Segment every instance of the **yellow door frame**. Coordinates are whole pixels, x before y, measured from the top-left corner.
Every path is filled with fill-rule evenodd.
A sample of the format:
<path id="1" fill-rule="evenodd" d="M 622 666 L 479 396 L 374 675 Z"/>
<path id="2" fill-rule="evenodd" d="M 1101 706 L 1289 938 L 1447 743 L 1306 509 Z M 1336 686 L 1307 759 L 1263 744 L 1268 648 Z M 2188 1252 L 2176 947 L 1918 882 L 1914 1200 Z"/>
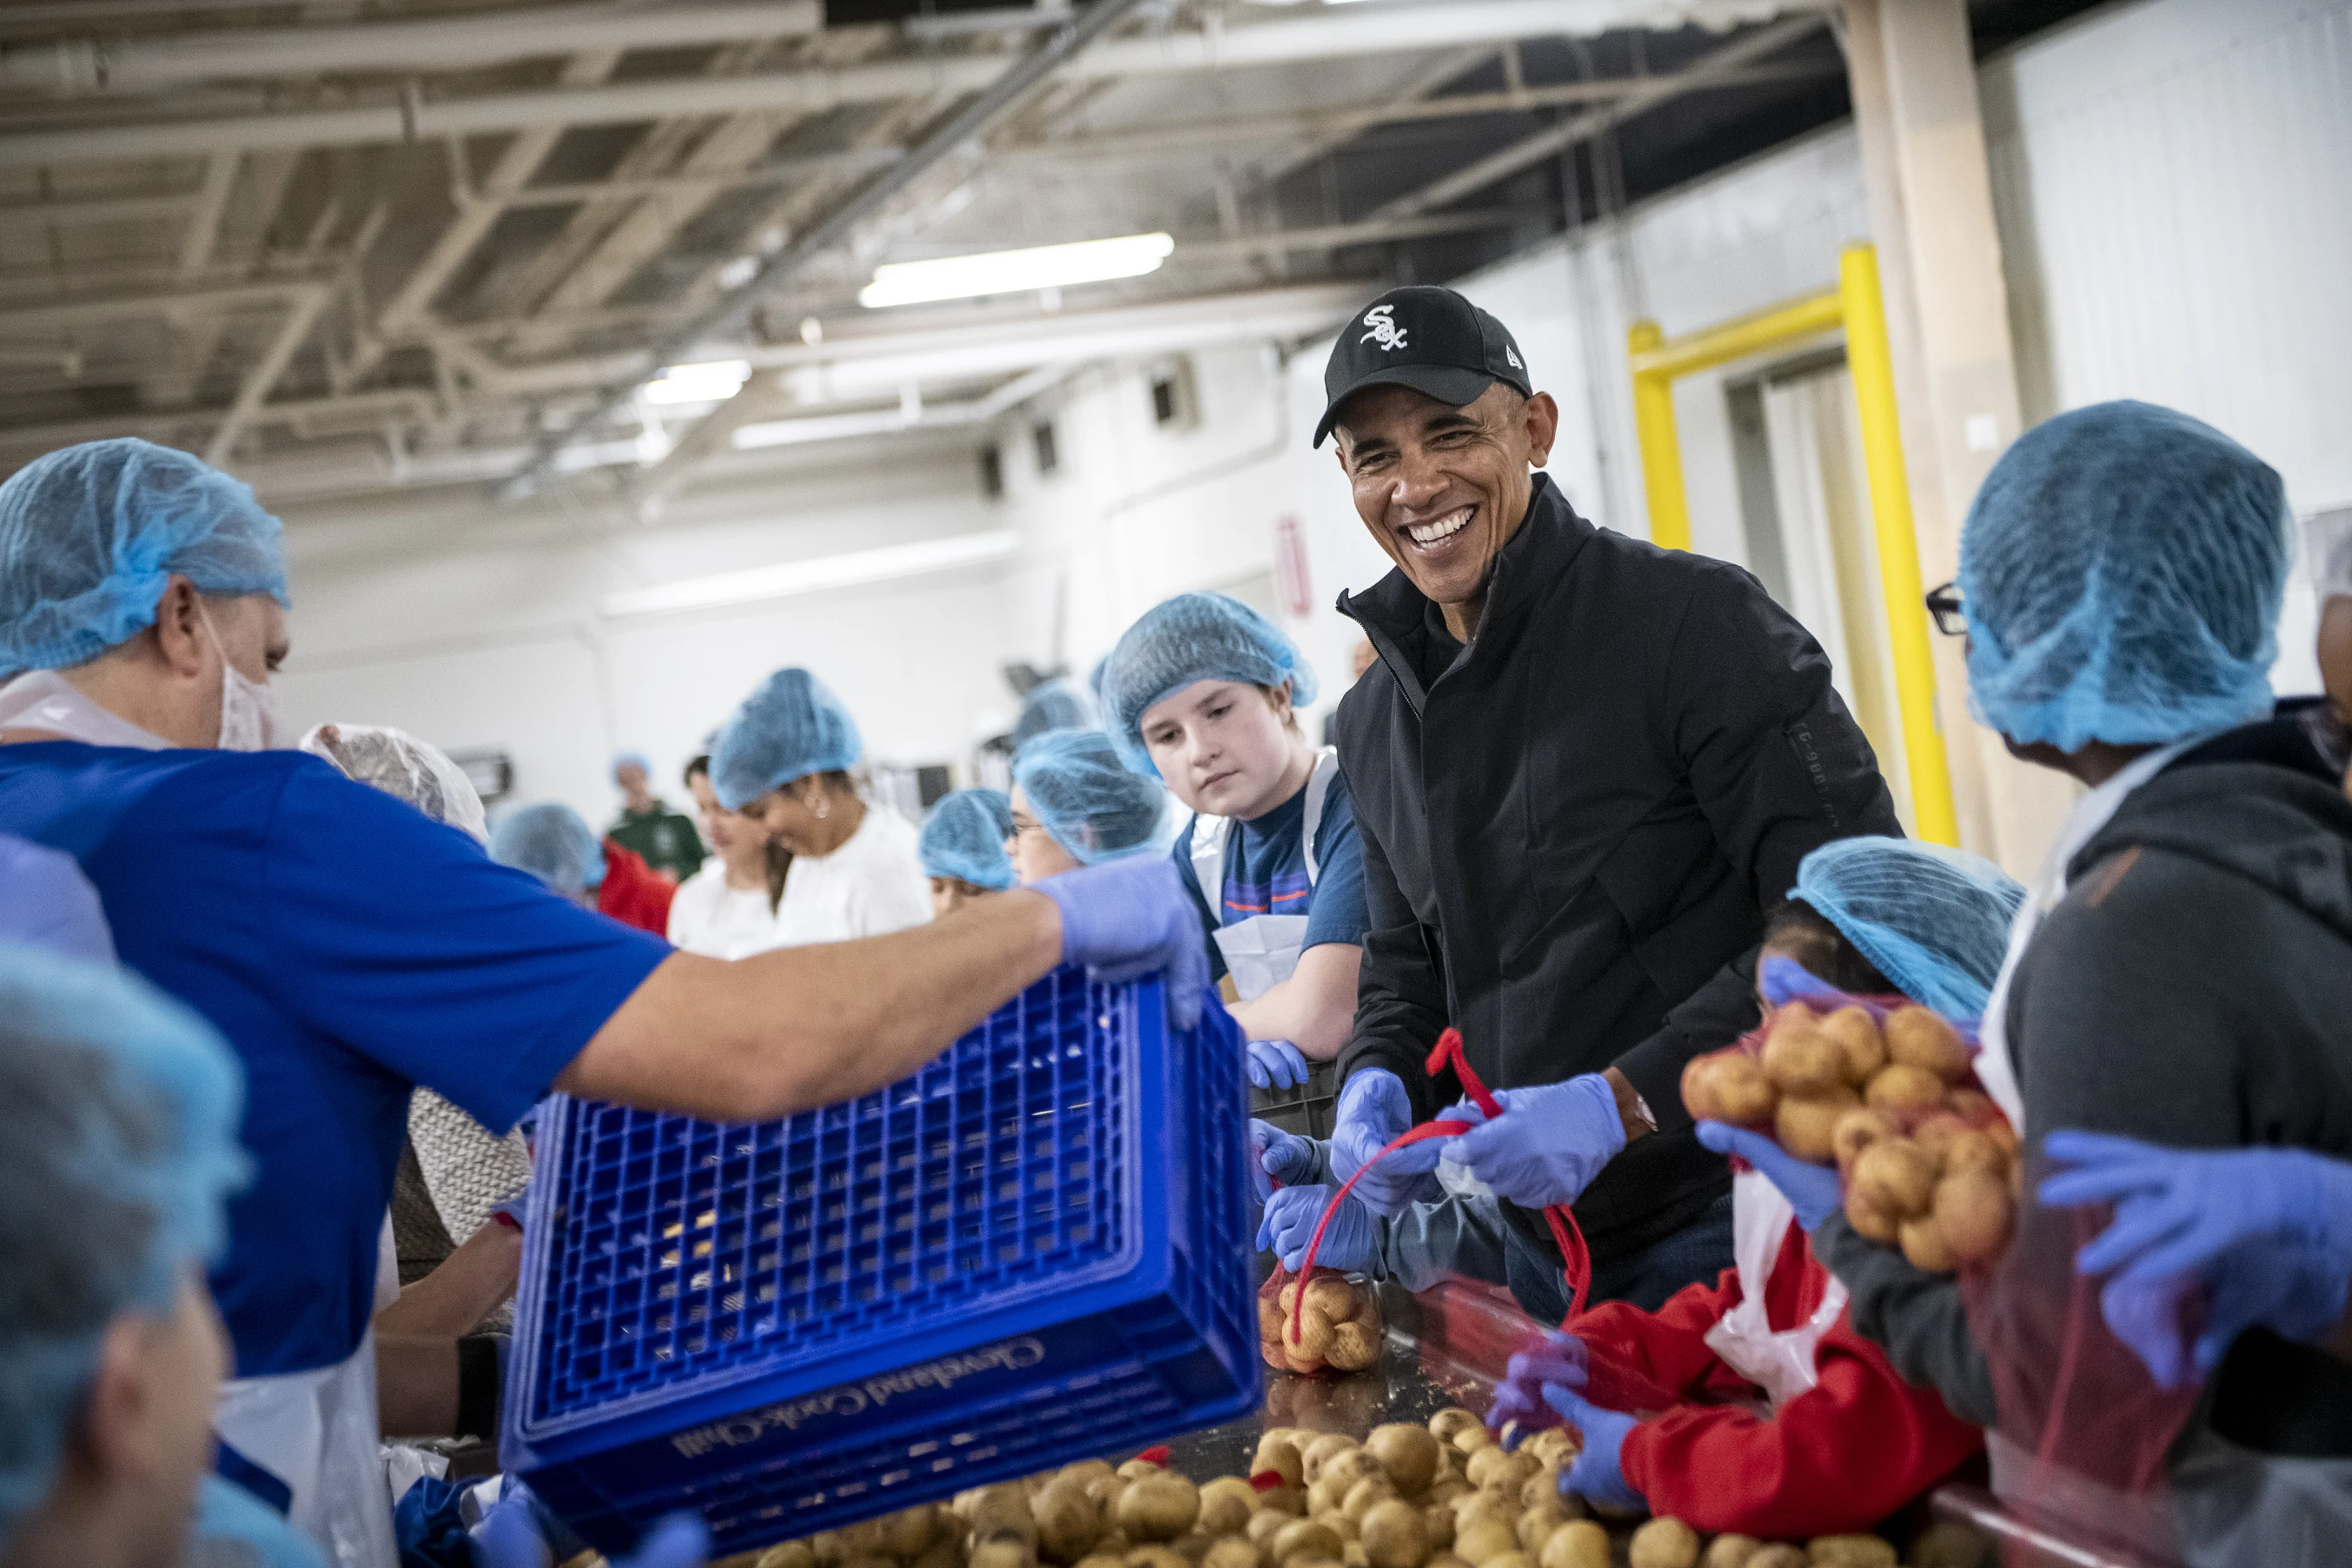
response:
<path id="1" fill-rule="evenodd" d="M 1860 424 L 1916 832 L 1924 840 L 1957 847 L 1957 817 L 1947 754 L 1938 721 L 1928 627 L 1874 247 L 1858 243 L 1841 252 L 1838 288 L 1668 341 L 1655 321 L 1637 321 L 1627 335 L 1635 421 L 1654 542 L 1686 552 L 1691 544 L 1690 521 L 1673 401 L 1675 379 L 1793 342 L 1843 328 Z"/>

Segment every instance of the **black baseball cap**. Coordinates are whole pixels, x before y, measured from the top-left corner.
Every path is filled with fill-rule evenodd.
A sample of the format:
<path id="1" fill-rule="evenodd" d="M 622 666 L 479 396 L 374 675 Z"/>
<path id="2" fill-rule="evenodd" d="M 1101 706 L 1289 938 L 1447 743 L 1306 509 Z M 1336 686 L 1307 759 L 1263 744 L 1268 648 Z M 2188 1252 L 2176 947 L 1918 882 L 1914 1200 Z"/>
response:
<path id="1" fill-rule="evenodd" d="M 1389 289 L 1355 316 L 1341 331 L 1325 369 L 1327 405 L 1313 437 L 1318 448 L 1329 433 L 1341 405 L 1357 392 L 1376 385 L 1403 385 L 1457 408 L 1473 402 L 1497 381 L 1532 396 L 1526 363 L 1507 327 L 1453 289 L 1436 286 L 1410 285 Z"/>

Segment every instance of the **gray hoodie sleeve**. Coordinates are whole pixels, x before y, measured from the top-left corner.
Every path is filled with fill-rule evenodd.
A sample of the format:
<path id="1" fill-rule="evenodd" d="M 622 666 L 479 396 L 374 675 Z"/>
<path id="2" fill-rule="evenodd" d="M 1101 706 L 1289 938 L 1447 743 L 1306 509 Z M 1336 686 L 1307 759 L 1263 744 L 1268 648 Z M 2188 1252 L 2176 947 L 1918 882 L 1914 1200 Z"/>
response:
<path id="1" fill-rule="evenodd" d="M 1894 1368 L 1912 1384 L 1936 1390 L 1954 1415 L 1973 1425 L 1990 1427 L 1995 1422 L 1996 1402 L 1987 1364 L 1969 1329 L 1957 1284 L 1951 1276 L 1926 1273 L 1913 1267 L 1897 1249 L 1868 1240 L 1851 1228 L 1842 1211 L 1834 1213 L 1811 1234 L 1811 1242 L 1817 1257 L 1849 1289 L 1851 1320 L 1856 1331 L 1885 1350 Z"/>

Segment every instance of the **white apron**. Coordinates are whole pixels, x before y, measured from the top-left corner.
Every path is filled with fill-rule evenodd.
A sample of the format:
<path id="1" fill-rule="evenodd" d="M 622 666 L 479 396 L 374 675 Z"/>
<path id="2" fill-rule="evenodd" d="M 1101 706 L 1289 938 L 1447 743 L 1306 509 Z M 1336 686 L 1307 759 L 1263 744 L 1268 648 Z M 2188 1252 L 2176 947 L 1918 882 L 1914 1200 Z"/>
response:
<path id="1" fill-rule="evenodd" d="M 326 1550 L 334 1568 L 398 1568 L 389 1490 L 381 1459 L 373 1337 L 371 1331 L 350 1358 L 332 1366 L 297 1373 L 226 1381 L 217 1396 L 213 1426 L 224 1440 L 291 1488 L 290 1520 L 295 1527 Z M 103 710 L 53 671 L 29 671 L 0 687 L 0 729 L 37 729 L 93 745 L 166 749 L 170 743 Z M 391 1251 L 388 1215 L 379 1246 L 380 1259 Z M 378 1296 L 387 1282 L 380 1261 Z M 388 1279 L 397 1293 L 396 1264 Z"/>
<path id="2" fill-rule="evenodd" d="M 1742 1293 L 1741 1301 L 1706 1331 L 1703 1340 L 1727 1365 L 1764 1390 L 1772 1409 L 1817 1385 L 1816 1356 L 1819 1341 L 1835 1323 L 1849 1300 L 1846 1287 L 1832 1275 L 1820 1305 L 1803 1324 L 1787 1331 L 1771 1330 L 1766 1308 L 1766 1287 L 1794 1217 L 1792 1206 L 1768 1178 L 1751 1169 L 1734 1175 L 1735 1261 Z"/>
<path id="3" fill-rule="evenodd" d="M 1268 913 L 1218 926 L 1213 936 L 1241 1001 L 1252 1001 L 1293 976 L 1304 948 L 1310 917 L 1303 915 L 1276 915 Z M 1232 818 L 1195 815 L 1191 859 L 1204 899 L 1222 921 L 1225 859 L 1234 824 Z M 1315 843 L 1331 782 L 1338 773 L 1336 748 L 1321 748 L 1305 789 L 1302 846 L 1310 889 L 1320 875 Z"/>
<path id="4" fill-rule="evenodd" d="M 2012 1055 L 2006 1038 L 2006 1012 L 2014 974 L 2043 919 L 2062 901 L 2067 889 L 2066 867 L 2111 820 L 2126 798 L 2176 759 L 2221 731 L 2203 732 L 2141 756 L 2076 803 L 2047 855 L 2036 884 L 2015 915 L 2006 952 L 1979 1026 L 1980 1051 L 1975 1065 L 1978 1077 L 2021 1138 L 2026 1129 L 2024 1108 Z"/>

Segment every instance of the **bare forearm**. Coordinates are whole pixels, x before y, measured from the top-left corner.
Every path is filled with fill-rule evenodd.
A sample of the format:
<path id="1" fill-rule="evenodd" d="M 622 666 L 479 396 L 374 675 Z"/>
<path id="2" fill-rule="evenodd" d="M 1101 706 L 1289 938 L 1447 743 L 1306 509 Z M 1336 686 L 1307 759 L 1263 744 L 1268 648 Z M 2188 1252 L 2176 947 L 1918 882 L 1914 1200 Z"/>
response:
<path id="1" fill-rule="evenodd" d="M 1252 1001 L 1231 1005 L 1229 1010 L 1248 1039 L 1288 1039 L 1310 1060 L 1333 1060 L 1349 1041 L 1353 1028 L 1361 949 L 1349 944 L 1326 943 L 1305 951 L 1293 975 Z"/>
<path id="2" fill-rule="evenodd" d="M 558 1088 L 595 1098 L 730 1121 L 772 1119 L 868 1092 L 910 1073 L 1053 967 L 1062 951 L 1059 910 L 1043 894 L 1018 889 L 973 903 L 925 926 L 862 941 L 781 950 L 730 963 L 676 953 L 650 974 L 557 1080 Z"/>
<path id="3" fill-rule="evenodd" d="M 482 1226 L 427 1276 L 404 1289 L 399 1298 L 378 1312 L 373 1321 L 379 1335 L 400 1337 L 454 1337 L 468 1333 L 516 1291 L 522 1248 L 520 1231 L 493 1221 Z"/>

